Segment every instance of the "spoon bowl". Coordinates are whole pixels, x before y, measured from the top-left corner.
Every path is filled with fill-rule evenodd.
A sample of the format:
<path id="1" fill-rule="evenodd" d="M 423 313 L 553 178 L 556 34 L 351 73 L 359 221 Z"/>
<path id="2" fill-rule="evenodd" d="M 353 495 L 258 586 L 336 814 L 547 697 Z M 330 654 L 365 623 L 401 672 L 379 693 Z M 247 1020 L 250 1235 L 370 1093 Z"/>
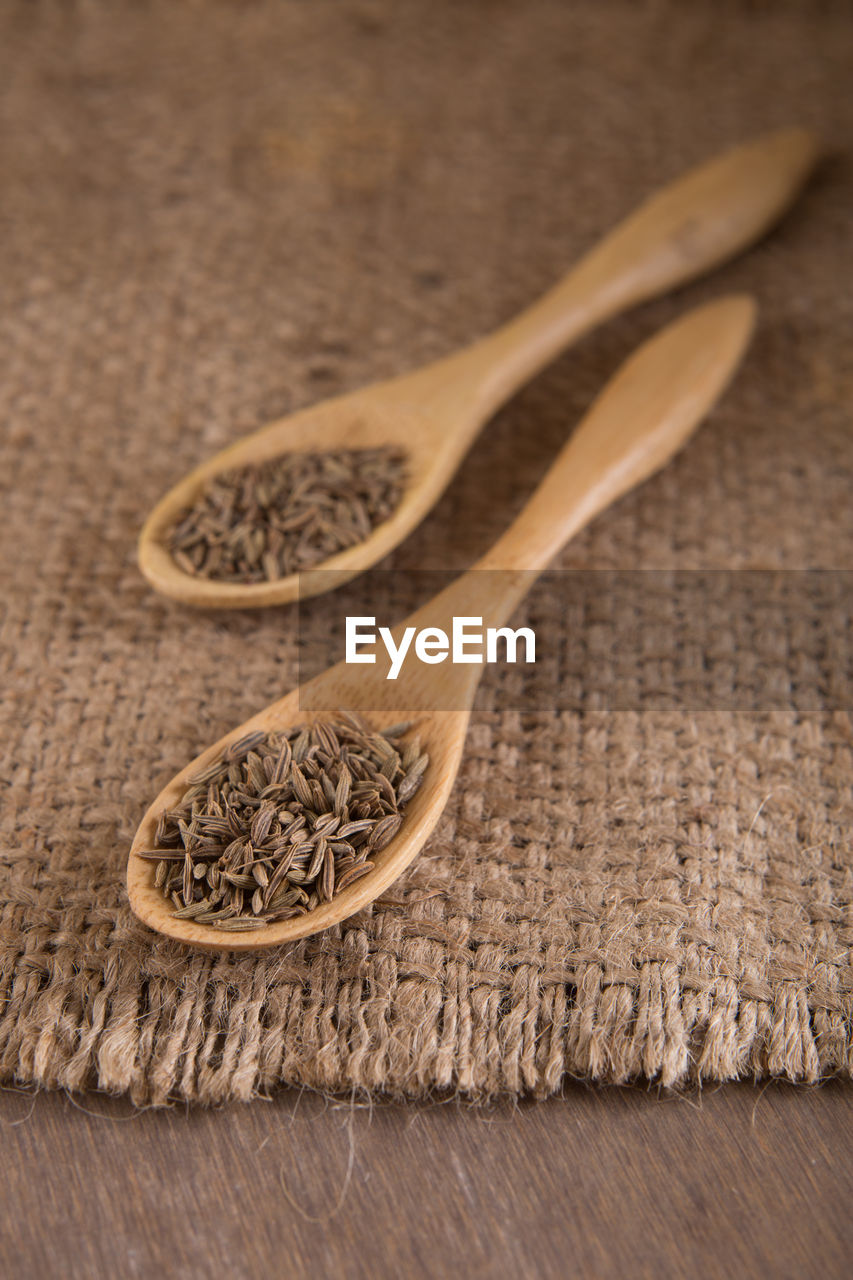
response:
<path id="1" fill-rule="evenodd" d="M 128 890 L 133 911 L 157 931 L 185 943 L 209 950 L 252 950 L 296 939 L 328 928 L 369 905 L 402 874 L 427 841 L 447 803 L 460 765 L 470 715 L 469 711 L 402 712 L 398 709 L 370 712 L 370 725 L 380 731 L 403 719 L 410 720 L 431 760 L 423 784 L 406 806 L 403 827 L 387 848 L 370 856 L 375 866 L 372 871 L 305 915 L 272 924 L 257 934 L 225 934 L 190 919 L 174 918 L 161 891 L 154 886 L 152 862 L 131 856 L 128 868 Z M 300 690 L 296 690 L 215 743 L 171 780 L 150 808 L 137 832 L 134 848 L 152 848 L 160 812 L 177 805 L 195 773 L 219 758 L 230 744 L 249 732 L 260 730 L 271 733 L 314 722 L 322 713 L 300 711 Z"/>
<path id="2" fill-rule="evenodd" d="M 388 662 L 377 656 L 374 666 L 336 664 L 220 739 L 170 781 L 144 816 L 130 851 L 127 874 L 130 903 L 137 915 L 154 929 L 180 941 L 214 950 L 246 951 L 287 942 L 334 925 L 371 903 L 397 878 L 422 849 L 447 803 L 460 763 L 472 704 L 483 670 L 482 663 L 404 666 L 397 681 L 388 680 Z M 359 710 L 377 730 L 410 718 L 430 759 L 420 788 L 406 807 L 402 827 L 377 858 L 373 869 L 329 901 L 302 915 L 239 934 L 219 932 L 214 926 L 174 917 L 168 900 L 154 885 L 155 864 L 138 854 L 153 847 L 160 813 L 177 806 L 192 777 L 221 756 L 225 748 L 249 732 L 290 729 L 342 708 Z M 398 646 L 405 627 L 439 627 L 450 632 L 454 616 L 479 616 L 487 626 L 504 626 L 536 577 L 567 540 L 616 499 L 659 469 L 686 441 L 731 378 L 752 332 L 755 307 L 750 299 L 736 296 L 699 307 L 644 344 L 611 379 L 514 523 L 480 561 L 392 631 Z"/>
<path id="3" fill-rule="evenodd" d="M 246 436 L 192 472 L 165 496 L 147 520 L 140 538 L 139 563 L 147 579 L 165 595 L 196 606 L 218 608 L 277 605 L 325 590 L 333 590 L 383 558 L 415 528 L 432 508 L 455 473 L 471 435 L 471 424 L 461 405 L 456 407 L 456 433 L 442 430 L 447 403 L 424 372 L 359 390 L 308 408 Z M 222 472 L 275 459 L 285 452 L 331 452 L 374 448 L 399 443 L 406 455 L 405 495 L 393 513 L 364 540 L 310 568 L 324 573 L 301 578 L 298 573 L 268 582 L 249 584 L 222 582 L 188 574 L 175 562 L 167 546 L 167 532 L 212 477 Z M 441 382 L 447 397 L 452 392 L 452 371 L 448 369 Z"/>
<path id="4" fill-rule="evenodd" d="M 419 524 L 447 487 L 478 431 L 502 403 L 568 345 L 614 315 L 703 274 L 748 246 L 772 226 L 790 205 L 816 162 L 819 147 L 806 130 L 794 128 L 773 133 L 741 146 L 697 168 L 653 196 L 590 251 L 563 281 L 509 324 L 462 351 L 415 372 L 315 405 L 264 427 L 218 453 L 176 485 L 154 508 L 140 534 L 138 557 L 142 573 L 159 592 L 186 604 L 217 609 L 278 605 L 335 588 L 381 560 Z M 397 509 L 363 541 L 311 567 L 324 570 L 300 581 L 300 574 L 252 584 L 219 581 L 185 572 L 173 559 L 168 546 L 168 531 L 214 475 L 291 452 L 330 452 L 393 445 L 407 454 L 407 481 Z"/>

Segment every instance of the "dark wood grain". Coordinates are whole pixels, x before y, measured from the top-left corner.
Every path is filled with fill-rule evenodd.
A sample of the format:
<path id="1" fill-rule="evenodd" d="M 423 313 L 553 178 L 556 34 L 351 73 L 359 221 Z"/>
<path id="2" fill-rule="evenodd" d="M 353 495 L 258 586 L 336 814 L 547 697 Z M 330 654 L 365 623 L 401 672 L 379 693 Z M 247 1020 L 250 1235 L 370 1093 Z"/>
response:
<path id="1" fill-rule="evenodd" d="M 451 1103 L 424 1106 L 360 1105 L 293 1093 L 217 1111 L 135 1111 L 125 1101 L 8 1092 L 0 1096 L 3 1146 L 0 1272 L 7 1280 L 87 1277 L 305 1276 L 386 1277 L 680 1277 L 842 1277 L 850 1274 L 853 1239 L 851 1221 L 853 1096 L 846 1086 L 831 1083 L 818 1090 L 729 1086 L 699 1095 L 663 1098 L 640 1090 L 570 1090 L 562 1099 L 480 1110 Z"/>

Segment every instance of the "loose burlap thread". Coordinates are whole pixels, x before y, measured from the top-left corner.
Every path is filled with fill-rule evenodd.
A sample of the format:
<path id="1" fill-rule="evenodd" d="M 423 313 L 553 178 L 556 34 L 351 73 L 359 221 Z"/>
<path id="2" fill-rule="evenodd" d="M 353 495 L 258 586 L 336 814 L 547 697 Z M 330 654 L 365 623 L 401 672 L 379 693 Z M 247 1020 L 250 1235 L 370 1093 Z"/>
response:
<path id="1" fill-rule="evenodd" d="M 186 611 L 153 595 L 135 569 L 134 540 L 147 509 L 185 469 L 245 431 L 281 413 L 438 356 L 512 315 L 652 188 L 745 135 L 794 121 L 817 128 L 836 152 L 850 141 L 850 27 L 843 6 L 627 5 L 534 4 L 200 4 L 5 6 L 0 17 L 3 200 L 0 209 L 2 483 L 0 945 L 0 1076 L 8 1082 L 129 1092 L 138 1103 L 246 1098 L 282 1084 L 416 1096 L 451 1089 L 476 1097 L 557 1091 L 566 1078 L 679 1082 L 773 1075 L 801 1082 L 851 1071 L 853 731 L 844 707 L 804 713 L 751 699 L 735 647 L 731 675 L 740 710 L 523 710 L 513 672 L 489 674 L 473 719 L 458 784 L 433 839 L 406 876 L 370 910 L 326 933 L 252 958 L 196 954 L 152 934 L 129 913 L 123 879 L 127 848 L 147 802 L 189 757 L 294 684 L 297 647 L 291 610 L 223 616 Z M 842 567 L 850 558 L 851 315 L 841 267 L 849 248 L 850 162 L 836 154 L 777 233 L 717 277 L 614 323 L 559 361 L 490 424 L 437 509 L 387 564 L 395 568 L 465 566 L 505 528 L 596 391 L 635 344 L 689 303 L 732 288 L 754 291 L 763 309 L 757 339 L 737 381 L 691 445 L 667 470 L 597 521 L 558 560 L 561 567 Z M 789 680 L 798 655 L 789 635 L 772 636 L 764 660 Z M 537 635 L 561 631 L 560 602 L 536 596 Z M 820 698 L 822 674 L 807 665 L 797 676 Z M 311 604 L 315 623 L 335 608 L 329 597 Z"/>

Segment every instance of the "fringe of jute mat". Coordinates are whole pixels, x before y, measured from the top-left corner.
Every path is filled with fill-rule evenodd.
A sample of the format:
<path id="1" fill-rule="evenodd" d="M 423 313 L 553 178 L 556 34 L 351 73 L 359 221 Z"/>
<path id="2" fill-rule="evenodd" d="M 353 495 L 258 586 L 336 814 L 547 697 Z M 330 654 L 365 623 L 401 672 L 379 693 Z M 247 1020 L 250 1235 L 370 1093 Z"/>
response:
<path id="1" fill-rule="evenodd" d="M 7 886 L 2 921 L 4 1010 L 0 1026 L 0 1070 L 4 1077 L 73 1089 L 92 1084 L 152 1103 L 178 1096 L 212 1102 L 249 1097 L 284 1082 L 325 1090 L 362 1089 L 409 1097 L 444 1089 L 484 1098 L 507 1092 L 551 1093 L 569 1076 L 616 1082 L 645 1077 L 663 1084 L 773 1075 L 806 1082 L 850 1069 L 849 907 L 842 906 L 851 869 L 833 812 L 835 787 L 851 766 L 849 717 L 678 713 L 611 712 L 561 716 L 479 713 L 472 726 L 468 755 L 450 811 L 419 865 L 369 912 L 315 938 L 255 958 L 195 955 L 145 932 L 123 904 L 120 865 L 103 874 L 104 843 L 61 870 L 30 866 Z"/>
<path id="2" fill-rule="evenodd" d="M 299 405 L 432 359 L 512 314 L 652 187 L 745 134 L 798 120 L 837 140 L 850 135 L 849 33 L 843 7 L 778 6 L 761 17 L 736 5 L 479 5 L 285 4 L 142 6 L 3 7 L 0 30 L 0 99 L 14 142 L 3 150 L 0 564 L 0 1080 L 127 1092 L 140 1104 L 245 1099 L 284 1084 L 402 1096 L 552 1094 L 568 1079 L 680 1083 L 773 1075 L 803 1082 L 852 1071 L 853 735 L 847 704 L 827 696 L 833 663 L 850 650 L 843 609 L 822 655 L 807 620 L 748 633 L 719 599 L 710 618 L 678 621 L 689 645 L 712 632 L 722 675 L 710 707 L 646 708 L 635 690 L 673 655 L 665 634 L 617 654 L 602 651 L 600 625 L 576 627 L 556 674 L 568 685 L 594 672 L 598 691 L 563 709 L 527 700 L 520 668 L 486 678 L 451 802 L 424 854 L 378 904 L 336 929 L 256 957 L 194 954 L 147 931 L 128 911 L 123 882 L 126 851 L 145 806 L 181 764 L 296 681 L 295 615 L 287 609 L 214 617 L 162 601 L 139 579 L 132 548 L 145 512 L 177 475 L 242 432 Z M 692 301 L 732 288 L 754 290 L 763 305 L 757 340 L 726 398 L 674 465 L 597 522 L 559 560 L 561 567 L 834 566 L 849 560 L 851 370 L 839 269 L 849 234 L 850 171 L 838 166 L 824 174 L 773 238 L 711 282 L 612 325 L 546 374 L 491 424 L 438 508 L 389 563 L 396 570 L 469 563 L 499 535 L 594 394 L 632 346 Z M 539 638 L 563 636 L 570 624 L 560 594 L 544 586 L 527 606 Z M 330 596 L 311 602 L 306 617 L 321 632 L 339 604 Z M 785 85 L 785 119 L 767 114 Z M 611 676 L 625 697 L 607 702 Z"/>

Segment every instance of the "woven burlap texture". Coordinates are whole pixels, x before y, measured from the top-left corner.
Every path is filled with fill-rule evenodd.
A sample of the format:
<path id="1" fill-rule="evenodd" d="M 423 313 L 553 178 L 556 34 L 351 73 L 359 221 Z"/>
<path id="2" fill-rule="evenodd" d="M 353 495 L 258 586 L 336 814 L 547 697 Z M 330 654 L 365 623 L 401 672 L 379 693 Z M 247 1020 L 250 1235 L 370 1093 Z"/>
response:
<path id="1" fill-rule="evenodd" d="M 653 188 L 742 137 L 795 121 L 818 129 L 833 154 L 782 229 L 713 279 L 613 323 L 557 362 L 487 427 L 442 503 L 385 567 L 464 567 L 505 528 L 596 391 L 635 344 L 690 303 L 733 288 L 754 291 L 763 308 L 757 338 L 737 381 L 686 451 L 668 469 L 595 522 L 557 562 L 576 567 L 835 567 L 849 563 L 852 377 L 849 287 L 851 168 L 850 24 L 843 7 L 631 4 L 165 4 L 5 6 L 0 14 L 0 324 L 0 411 L 3 484 L 0 901 L 0 1074 L 7 1082 L 126 1091 L 140 1103 L 246 1098 L 284 1083 L 412 1096 L 453 1089 L 475 1097 L 557 1091 L 566 1077 L 676 1083 L 773 1074 L 804 1082 L 851 1070 L 853 736 L 848 714 L 752 706 L 732 661 L 741 709 L 522 711 L 511 673 L 488 675 L 450 805 L 422 857 L 377 907 L 322 935 L 252 958 L 200 955 L 153 935 L 129 913 L 123 885 L 127 848 L 145 806 L 180 765 L 294 684 L 297 652 L 293 611 L 222 615 L 187 611 L 152 594 L 135 567 L 135 538 L 149 506 L 192 464 L 271 417 L 437 357 L 512 315 Z M 560 633 L 560 607 L 537 595 L 538 635 Z M 310 604 L 315 622 L 336 607 L 330 596 Z"/>

